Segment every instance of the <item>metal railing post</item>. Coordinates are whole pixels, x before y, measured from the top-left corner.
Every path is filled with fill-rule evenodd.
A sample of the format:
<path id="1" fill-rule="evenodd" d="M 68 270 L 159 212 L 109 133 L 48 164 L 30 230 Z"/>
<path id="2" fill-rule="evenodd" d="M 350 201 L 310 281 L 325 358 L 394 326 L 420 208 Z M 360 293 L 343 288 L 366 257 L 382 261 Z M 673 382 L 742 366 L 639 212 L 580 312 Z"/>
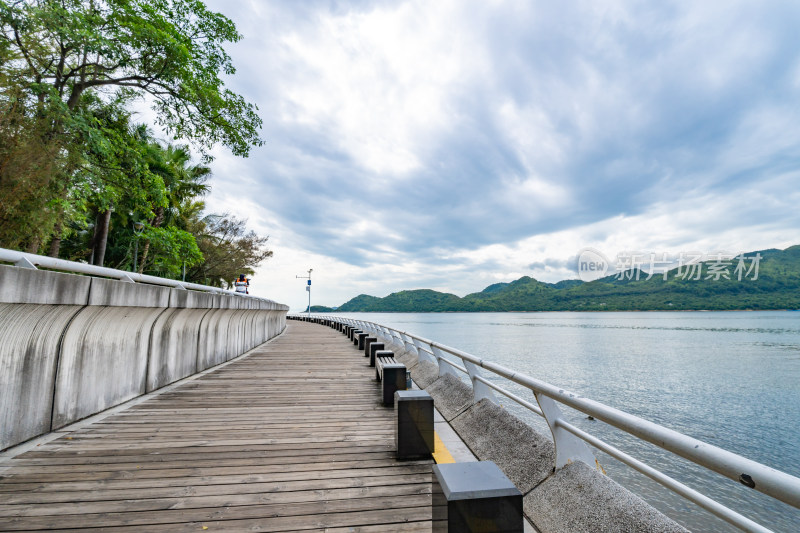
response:
<path id="1" fill-rule="evenodd" d="M 500 404 L 492 389 L 484 383 L 476 379 L 481 376 L 478 366 L 471 362 L 462 359 L 463 362 L 469 374 L 470 379 L 472 383 L 473 395 L 473 404 L 477 403 L 482 399 L 486 399 L 495 404 L 496 405 L 500 405 Z"/>
<path id="2" fill-rule="evenodd" d="M 438 365 L 438 361 L 435 356 L 430 353 L 430 346 L 416 338 L 411 339 L 419 355 L 420 362 L 425 361 L 433 363 Z"/>
<path id="3" fill-rule="evenodd" d="M 402 341 L 403 341 L 406 351 L 415 354 L 419 356 L 419 352 L 414 344 L 412 338 L 407 335 L 403 333 L 399 333 Z"/>
<path id="4" fill-rule="evenodd" d="M 394 337 L 392 331 L 388 328 L 384 326 L 382 328 L 382 335 L 387 345 L 395 345 Z"/>
<path id="5" fill-rule="evenodd" d="M 599 464 L 587 445 L 582 440 L 568 432 L 559 426 L 559 421 L 563 418 L 563 414 L 554 400 L 541 393 L 534 391 L 535 397 L 543 413 L 552 434 L 556 452 L 555 463 L 555 468 L 559 469 L 572 461 L 580 461 L 597 468 Z"/>
<path id="6" fill-rule="evenodd" d="M 444 354 L 441 350 L 434 346 L 430 345 L 431 348 L 437 361 L 438 366 L 439 370 L 438 375 L 441 377 L 447 374 L 449 374 L 459 379 L 461 379 L 454 367 L 446 362 Z"/>

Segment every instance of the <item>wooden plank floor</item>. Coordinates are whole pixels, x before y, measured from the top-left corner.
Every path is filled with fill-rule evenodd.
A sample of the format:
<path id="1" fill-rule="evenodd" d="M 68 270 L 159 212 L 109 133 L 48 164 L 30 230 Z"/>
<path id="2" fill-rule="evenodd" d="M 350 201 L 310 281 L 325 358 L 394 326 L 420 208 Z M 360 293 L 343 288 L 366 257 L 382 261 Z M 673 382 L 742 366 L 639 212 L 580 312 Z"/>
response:
<path id="1" fill-rule="evenodd" d="M 289 321 L 285 333 L 243 359 L 18 456 L 0 476 L 0 530 L 179 531 L 431 531 L 431 461 L 399 462 L 394 459 L 393 410 L 379 405 L 379 389 L 365 359 L 341 333 L 320 325 Z"/>

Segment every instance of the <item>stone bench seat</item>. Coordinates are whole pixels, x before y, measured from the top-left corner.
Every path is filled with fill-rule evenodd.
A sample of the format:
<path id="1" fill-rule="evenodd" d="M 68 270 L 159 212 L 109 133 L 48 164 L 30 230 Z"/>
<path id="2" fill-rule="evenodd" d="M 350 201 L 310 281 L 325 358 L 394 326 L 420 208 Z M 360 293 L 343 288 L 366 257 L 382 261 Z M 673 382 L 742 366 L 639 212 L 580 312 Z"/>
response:
<path id="1" fill-rule="evenodd" d="M 384 406 L 392 406 L 394 403 L 394 395 L 397 390 L 407 390 L 406 366 L 398 362 L 394 358 L 394 354 L 390 351 L 380 350 L 375 353 L 376 366 L 376 378 L 381 383 L 382 395 L 382 402 Z"/>

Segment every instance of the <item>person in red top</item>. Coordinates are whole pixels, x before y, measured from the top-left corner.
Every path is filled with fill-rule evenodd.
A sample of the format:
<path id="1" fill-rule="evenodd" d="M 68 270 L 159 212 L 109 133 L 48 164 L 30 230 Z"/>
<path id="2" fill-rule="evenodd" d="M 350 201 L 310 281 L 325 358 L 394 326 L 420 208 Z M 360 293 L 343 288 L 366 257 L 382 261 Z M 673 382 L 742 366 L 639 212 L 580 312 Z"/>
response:
<path id="1" fill-rule="evenodd" d="M 248 288 L 249 286 L 249 279 L 246 278 L 244 274 L 240 274 L 239 278 L 234 281 L 235 292 L 240 293 L 249 294 Z"/>

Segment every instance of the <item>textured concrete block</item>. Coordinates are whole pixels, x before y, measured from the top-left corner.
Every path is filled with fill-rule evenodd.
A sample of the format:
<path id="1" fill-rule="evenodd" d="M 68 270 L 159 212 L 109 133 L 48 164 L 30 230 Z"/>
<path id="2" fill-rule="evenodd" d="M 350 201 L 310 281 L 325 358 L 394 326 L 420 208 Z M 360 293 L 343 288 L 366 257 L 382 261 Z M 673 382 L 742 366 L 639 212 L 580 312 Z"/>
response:
<path id="1" fill-rule="evenodd" d="M 11 304 L 0 303 L 0 393 L 0 450 L 18 444 L 50 430 L 51 415 L 58 348 L 62 334 L 72 318 L 82 310 L 82 306 L 62 305 Z"/>
<path id="2" fill-rule="evenodd" d="M 63 336 L 56 383 L 52 429 L 59 428 L 145 393 L 145 380 L 150 334 L 154 322 L 163 309 L 138 307 L 105 307 L 97 306 L 87 308 L 75 316 Z"/>
<path id="3" fill-rule="evenodd" d="M 543 435 L 501 407 L 484 398 L 451 421 L 451 426 L 479 459 L 493 461 L 523 493 L 527 493 L 551 474 L 554 464 L 554 448 L 549 436 Z"/>
<path id="4" fill-rule="evenodd" d="M 410 351 L 395 348 L 396 354 L 396 359 L 406 365 L 410 369 L 417 365 L 418 361 L 418 355 Z"/>
<path id="5" fill-rule="evenodd" d="M 542 533 L 593 533 L 599 531 L 616 531 L 634 533 L 688 533 L 688 531 L 609 478 L 582 462 L 573 462 L 558 471 L 527 495 L 524 499 L 524 512 Z"/>
<path id="6" fill-rule="evenodd" d="M 409 391 L 401 390 L 395 392 L 394 398 L 396 426 L 395 439 L 397 459 L 405 459 L 430 458 L 434 450 L 434 402 L 430 395 L 423 391 Z"/>
<path id="7" fill-rule="evenodd" d="M 0 265 L 0 303 L 74 305 L 87 305 L 92 277 L 48 271 L 28 269 L 5 265 Z"/>
<path id="8" fill-rule="evenodd" d="M 169 306 L 171 288 L 167 287 L 126 282 L 115 280 L 99 278 L 91 278 L 91 284 L 89 293 L 88 304 L 92 306 L 146 307 L 156 307 L 165 308 Z"/>
<path id="9" fill-rule="evenodd" d="M 213 296 L 214 300 L 214 307 L 221 309 L 236 309 L 236 303 L 237 297 L 226 293 L 222 293 L 220 294 L 216 294 Z"/>
<path id="10" fill-rule="evenodd" d="M 437 364 L 426 361 L 423 361 L 414 366 L 410 367 L 412 377 L 419 387 L 425 389 L 438 379 L 439 379 L 439 369 Z"/>
<path id="11" fill-rule="evenodd" d="M 386 338 L 381 342 L 384 342 L 388 349 L 394 350 L 396 357 L 403 357 L 407 356 L 407 352 L 404 347 L 395 343 L 391 342 L 392 338 Z"/>
<path id="12" fill-rule="evenodd" d="M 217 300 L 213 294 L 196 291 L 174 289 L 170 289 L 169 294 L 169 307 L 173 308 L 210 309 L 216 307 L 215 304 Z"/>
<path id="13" fill-rule="evenodd" d="M 150 344 L 150 354 L 148 363 L 146 391 L 150 392 L 197 372 L 197 352 L 200 334 L 200 325 L 205 315 L 212 312 L 212 309 L 200 309 L 179 308 L 168 310 L 157 319 L 153 326 Z"/>
<path id="14" fill-rule="evenodd" d="M 201 371 L 225 362 L 226 358 L 226 352 L 228 328 L 228 323 L 232 316 L 229 310 L 225 309 L 213 309 L 202 318 L 200 325 L 198 347 L 196 355 L 197 360 L 196 367 L 198 371 Z"/>
<path id="15" fill-rule="evenodd" d="M 486 533 L 491 532 L 524 533 L 524 522 L 522 508 L 522 494 L 494 463 L 490 461 L 438 464 L 433 466 L 434 482 L 432 486 L 432 503 L 434 507 L 446 505 L 446 520 L 436 520 L 432 531 L 442 533 Z"/>
<path id="16" fill-rule="evenodd" d="M 473 395 L 471 387 L 453 375 L 446 374 L 424 389 L 434 398 L 438 410 L 447 421 L 450 421 L 472 405 Z"/>

